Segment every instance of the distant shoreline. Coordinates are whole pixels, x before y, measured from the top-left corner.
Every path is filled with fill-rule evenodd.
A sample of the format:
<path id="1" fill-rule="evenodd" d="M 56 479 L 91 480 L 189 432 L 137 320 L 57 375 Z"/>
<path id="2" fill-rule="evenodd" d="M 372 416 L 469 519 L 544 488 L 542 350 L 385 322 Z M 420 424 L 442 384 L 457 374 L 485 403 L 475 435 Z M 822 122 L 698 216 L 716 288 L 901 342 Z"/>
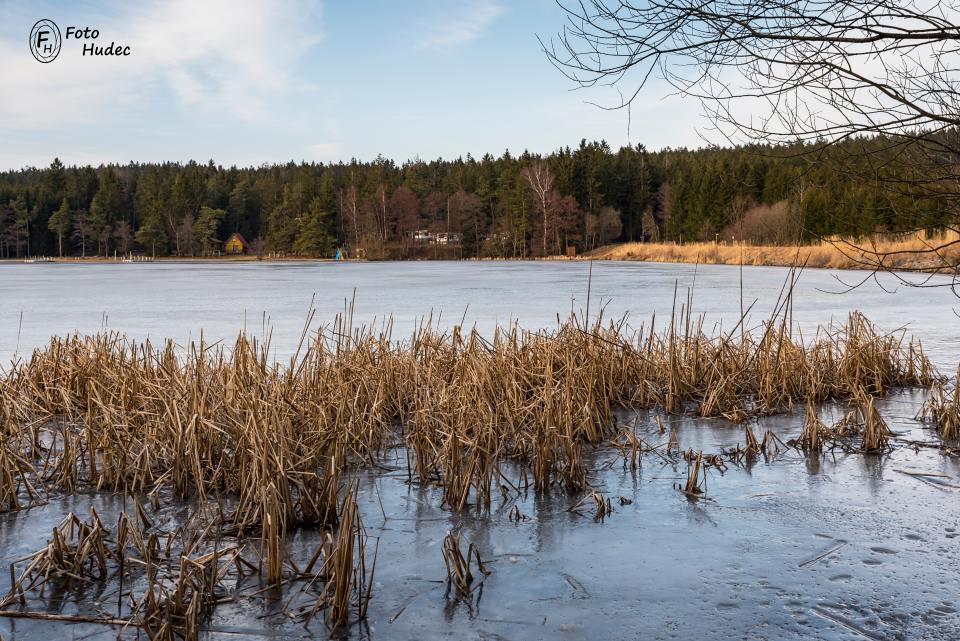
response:
<path id="1" fill-rule="evenodd" d="M 201 262 L 224 263 L 267 262 L 358 262 L 358 259 L 347 259 L 340 261 L 330 258 L 283 256 L 260 257 L 253 255 L 237 255 L 233 256 L 163 256 L 142 258 L 132 261 L 128 261 L 120 257 L 89 256 L 85 257 L 66 256 L 62 257 L 36 257 L 32 260 L 27 258 L 0 258 L 0 264 L 31 263 L 88 264 L 116 264 L 123 263 L 127 264 L 171 262 Z"/>
<path id="2" fill-rule="evenodd" d="M 810 268 L 849 270 L 887 269 L 900 271 L 931 272 L 946 271 L 942 265 L 960 263 L 960 242 L 952 244 L 939 254 L 930 251 L 930 246 L 944 244 L 945 238 L 930 240 L 916 234 L 901 239 L 877 238 L 860 241 L 837 239 L 808 245 L 782 246 L 700 242 L 683 244 L 669 243 L 632 242 L 607 245 L 576 256 L 449 258 L 416 258 L 384 261 L 364 258 L 342 259 L 300 256 L 258 255 L 184 256 L 140 257 L 132 262 L 120 257 L 89 256 L 85 257 L 0 258 L 0 265 L 32 262 L 66 264 L 208 263 L 213 264 L 246 263 L 427 262 L 444 261 L 469 262 L 516 262 L 565 261 L 580 262 L 592 260 L 687 264 L 705 264 L 784 267 L 804 266 Z M 883 265 L 877 265 L 877 256 L 884 254 Z"/>

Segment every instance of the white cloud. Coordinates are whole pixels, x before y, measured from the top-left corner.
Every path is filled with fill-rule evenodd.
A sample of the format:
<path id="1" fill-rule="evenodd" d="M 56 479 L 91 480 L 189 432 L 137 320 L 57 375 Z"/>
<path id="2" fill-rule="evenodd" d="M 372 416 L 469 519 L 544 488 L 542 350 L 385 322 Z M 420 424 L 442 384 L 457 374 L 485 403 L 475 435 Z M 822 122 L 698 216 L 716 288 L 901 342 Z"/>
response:
<path id="1" fill-rule="evenodd" d="M 251 119 L 268 114 L 272 98 L 283 91 L 297 90 L 296 63 L 322 36 L 318 29 L 320 9 L 319 0 L 248 0 L 196 2 L 189 0 L 156 0 L 105 18 L 87 17 L 89 26 L 101 29 L 96 44 L 104 47 L 112 41 L 131 45 L 130 57 L 96 58 L 80 56 L 83 40 L 65 40 L 59 58 L 44 66 L 35 61 L 13 25 L 22 23 L 28 31 L 33 16 L 19 14 L 16 21 L 0 12 L 8 26 L 0 39 L 0 81 L 5 89 L 0 105 L 0 128 L 32 129 L 106 121 L 116 106 L 135 107 L 153 91 L 171 90 L 180 107 Z"/>
<path id="2" fill-rule="evenodd" d="M 432 17 L 419 43 L 420 48 L 430 50 L 450 50 L 478 39 L 506 9 L 498 0 L 467 0 L 451 4 L 443 14 Z"/>

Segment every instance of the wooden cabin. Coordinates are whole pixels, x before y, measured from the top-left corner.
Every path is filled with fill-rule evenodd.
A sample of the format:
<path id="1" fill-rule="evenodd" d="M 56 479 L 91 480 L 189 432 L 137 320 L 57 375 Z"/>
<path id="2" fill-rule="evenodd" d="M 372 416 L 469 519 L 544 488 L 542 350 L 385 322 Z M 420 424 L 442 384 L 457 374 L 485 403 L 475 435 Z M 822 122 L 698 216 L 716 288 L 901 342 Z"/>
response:
<path id="1" fill-rule="evenodd" d="M 228 255 L 238 255 L 247 253 L 249 250 L 249 245 L 242 235 L 238 232 L 234 232 L 226 241 L 224 244 L 224 252 Z"/>

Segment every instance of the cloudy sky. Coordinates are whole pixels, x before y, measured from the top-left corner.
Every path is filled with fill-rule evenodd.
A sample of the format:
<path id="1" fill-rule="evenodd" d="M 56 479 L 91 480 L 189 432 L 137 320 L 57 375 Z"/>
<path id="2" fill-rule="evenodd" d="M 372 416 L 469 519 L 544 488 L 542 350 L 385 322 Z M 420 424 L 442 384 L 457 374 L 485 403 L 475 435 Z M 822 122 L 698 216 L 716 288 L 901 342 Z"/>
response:
<path id="1" fill-rule="evenodd" d="M 655 85 L 634 104 L 629 132 L 626 111 L 603 111 L 587 102 L 613 103 L 618 95 L 610 90 L 576 91 L 547 61 L 535 36 L 548 37 L 562 27 L 564 15 L 552 0 L 420 0 L 416 2 L 326 0 L 157 0 L 138 3 L 95 0 L 60 2 L 0 0 L 0 169 L 47 165 L 57 155 L 68 164 L 140 161 L 212 160 L 225 165 L 255 165 L 278 162 L 370 159 L 379 154 L 398 160 L 523 151 L 545 152 L 586 139 L 604 139 L 614 146 L 642 143 L 652 148 L 701 145 L 699 105 L 670 96 L 664 85 Z M 43 65 L 33 58 L 28 47 L 30 29 L 39 18 L 50 18 L 65 32 L 68 26 L 98 28 L 97 41 L 65 40 L 58 59 Z M 113 42 L 131 47 L 130 57 L 81 57 L 83 43 L 106 46 Z"/>

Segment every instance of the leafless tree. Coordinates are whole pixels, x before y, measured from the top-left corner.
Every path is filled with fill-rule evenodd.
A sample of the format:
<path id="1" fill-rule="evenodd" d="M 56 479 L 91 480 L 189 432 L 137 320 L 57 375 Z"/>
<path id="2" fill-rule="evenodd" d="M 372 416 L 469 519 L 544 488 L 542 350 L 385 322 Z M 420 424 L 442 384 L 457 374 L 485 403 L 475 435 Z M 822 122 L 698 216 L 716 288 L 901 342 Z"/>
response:
<path id="1" fill-rule="evenodd" d="M 627 108 L 655 77 L 664 78 L 679 94 L 700 99 L 711 126 L 707 131 L 725 141 L 780 143 L 788 153 L 799 148 L 805 153 L 819 154 L 843 141 L 854 156 L 848 164 L 906 200 L 922 198 L 937 205 L 922 208 L 926 217 L 917 227 L 959 231 L 960 189 L 960 5 L 957 0 L 588 0 L 565 4 L 560 2 L 569 19 L 561 34 L 541 43 L 554 65 L 582 88 L 611 85 L 621 91 L 619 100 L 605 108 Z M 957 233 L 945 241 L 932 241 L 918 251 L 940 271 L 960 271 Z M 872 268 L 892 271 L 895 257 L 867 244 L 850 244 L 847 248 Z M 912 284 L 936 284 L 928 279 Z"/>
<path id="2" fill-rule="evenodd" d="M 734 222 L 718 232 L 720 241 L 741 242 L 764 245 L 787 245 L 795 243 L 799 235 L 799 216 L 791 210 L 795 208 L 787 199 L 770 205 L 762 204 L 749 206 L 741 215 L 734 217 Z"/>
<path id="3" fill-rule="evenodd" d="M 622 232 L 622 214 L 618 209 L 611 207 L 602 207 L 598 215 L 598 225 L 597 230 L 600 244 L 605 244 L 611 242 L 620 236 Z"/>
<path id="4" fill-rule="evenodd" d="M 548 237 L 550 229 L 550 219 L 553 206 L 555 178 L 553 174 L 548 167 L 545 162 L 538 160 L 522 170 L 522 175 L 533 195 L 538 211 L 542 218 L 542 251 L 545 256 L 548 252 Z"/>
<path id="5" fill-rule="evenodd" d="M 114 226 L 112 235 L 116 243 L 116 247 L 121 253 L 125 254 L 131 249 L 134 238 L 132 227 L 125 219 L 117 222 Z"/>
<path id="6" fill-rule="evenodd" d="M 386 185 L 381 183 L 378 186 L 371 204 L 371 212 L 374 223 L 375 232 L 381 242 L 386 242 L 388 233 L 389 205 L 389 198 Z"/>
<path id="7" fill-rule="evenodd" d="M 80 210 L 75 213 L 73 224 L 73 230 L 72 237 L 79 246 L 81 250 L 82 257 L 86 257 L 86 251 L 91 238 L 94 234 L 93 226 L 90 220 L 89 213 L 85 210 Z"/>
<path id="8" fill-rule="evenodd" d="M 550 199 L 550 207 L 549 214 L 546 220 L 549 229 L 549 233 L 554 239 L 553 245 L 554 253 L 558 255 L 562 254 L 565 247 L 569 246 L 577 237 L 576 231 L 581 214 L 581 210 L 577 201 L 573 196 L 561 196 L 559 192 L 555 190 Z"/>
<path id="9" fill-rule="evenodd" d="M 641 220 L 641 228 L 643 239 L 652 242 L 660 242 L 660 233 L 658 225 L 655 218 L 654 218 L 652 209 L 649 207 L 644 210 Z"/>
<path id="10" fill-rule="evenodd" d="M 353 248 L 359 248 L 360 244 L 360 229 L 361 225 L 360 206 L 360 201 L 357 189 L 355 185 L 350 185 L 348 188 L 339 192 L 338 204 L 340 209 L 340 220 L 343 221 L 344 231 L 344 236 L 348 238 L 353 237 Z"/>

